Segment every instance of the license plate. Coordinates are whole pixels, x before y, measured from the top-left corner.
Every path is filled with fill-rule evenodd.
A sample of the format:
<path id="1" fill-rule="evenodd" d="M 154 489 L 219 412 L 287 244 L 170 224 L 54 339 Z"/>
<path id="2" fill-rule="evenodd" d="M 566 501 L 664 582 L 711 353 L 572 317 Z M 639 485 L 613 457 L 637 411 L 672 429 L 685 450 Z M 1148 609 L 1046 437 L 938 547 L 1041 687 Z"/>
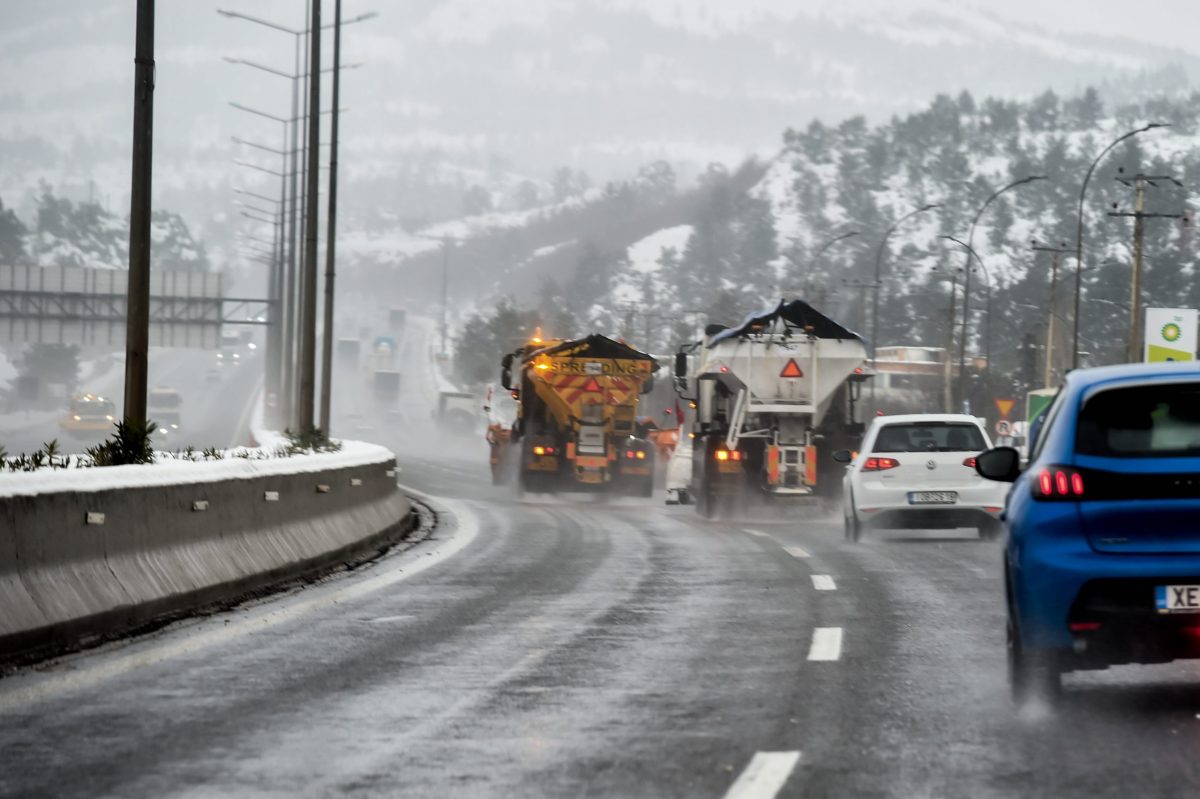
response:
<path id="1" fill-rule="evenodd" d="M 1176 613 L 1200 613 L 1200 585 L 1168 585 L 1164 586 L 1156 586 L 1156 608 L 1159 613 L 1167 614 Z"/>
<path id="2" fill-rule="evenodd" d="M 910 504 L 954 504 L 957 500 L 957 492 L 933 491 L 931 492 L 909 492 L 908 499 Z"/>

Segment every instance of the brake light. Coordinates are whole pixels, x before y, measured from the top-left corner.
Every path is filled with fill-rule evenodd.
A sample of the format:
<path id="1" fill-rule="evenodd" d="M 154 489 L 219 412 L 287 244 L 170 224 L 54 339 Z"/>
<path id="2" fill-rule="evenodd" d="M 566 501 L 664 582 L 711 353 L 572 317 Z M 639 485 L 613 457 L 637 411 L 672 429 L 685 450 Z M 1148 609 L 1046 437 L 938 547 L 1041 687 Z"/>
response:
<path id="1" fill-rule="evenodd" d="M 976 467 L 976 457 L 969 457 L 963 460 L 963 465 L 972 469 Z"/>
<path id="2" fill-rule="evenodd" d="M 889 457 L 868 457 L 864 463 L 863 467 L 863 471 L 881 471 L 896 468 L 900 465 L 897 460 Z"/>
<path id="3" fill-rule="evenodd" d="M 1042 469 L 1038 474 L 1033 490 L 1034 498 L 1042 500 L 1077 500 L 1085 497 L 1085 483 L 1083 474 L 1079 471 L 1070 467 L 1050 466 Z"/>
<path id="4" fill-rule="evenodd" d="M 1068 625 L 1071 632 L 1091 632 L 1099 630 L 1102 626 L 1101 622 L 1072 622 Z"/>
<path id="5" fill-rule="evenodd" d="M 555 447 L 533 446 L 533 453 L 538 456 L 555 454 Z"/>
<path id="6" fill-rule="evenodd" d="M 720 449 L 715 452 L 716 459 L 720 461 L 741 461 L 743 458 L 743 453 L 739 450 L 729 451 L 731 450 Z"/>

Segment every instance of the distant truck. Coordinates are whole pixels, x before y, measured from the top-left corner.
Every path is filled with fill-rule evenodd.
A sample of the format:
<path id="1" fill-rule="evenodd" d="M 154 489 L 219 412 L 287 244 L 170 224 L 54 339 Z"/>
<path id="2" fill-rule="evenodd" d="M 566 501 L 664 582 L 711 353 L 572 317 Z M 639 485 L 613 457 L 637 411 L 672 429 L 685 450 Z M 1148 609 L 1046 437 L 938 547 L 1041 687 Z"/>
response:
<path id="1" fill-rule="evenodd" d="M 479 413 L 481 405 L 477 396 L 473 393 L 453 391 L 443 391 L 439 393 L 436 417 L 438 424 L 445 432 L 460 435 L 468 435 L 477 434 L 482 424 L 482 420 Z"/>
<path id="2" fill-rule="evenodd" d="M 373 398 L 377 404 L 385 406 L 393 405 L 399 397 L 401 382 L 401 375 L 397 368 L 397 348 L 395 338 L 389 335 L 382 335 L 375 338 L 368 360 L 369 379 Z"/>
<path id="3" fill-rule="evenodd" d="M 842 467 L 831 459 L 837 449 L 856 449 L 864 430 L 857 407 L 863 381 L 870 377 L 865 346 L 858 336 L 799 299 L 749 317 L 736 327 L 711 326 L 703 340 L 684 348 L 676 355 L 675 379 L 680 398 L 695 404 L 690 481 L 685 492 L 675 488 L 676 500 L 694 499 L 700 513 L 709 518 L 717 512 L 775 500 L 833 499 L 840 489 Z"/>
<path id="4" fill-rule="evenodd" d="M 652 356 L 597 333 L 580 339 L 543 341 L 539 337 L 503 358 L 501 382 L 518 402 L 518 415 L 511 434 L 511 446 L 519 449 L 516 462 L 517 491 L 554 492 L 562 490 L 600 490 L 649 496 L 653 493 L 655 445 L 636 435 L 639 396 L 651 388 L 658 365 Z"/>
<path id="5" fill-rule="evenodd" d="M 162 435 L 169 435 L 175 433 L 179 430 L 182 423 L 181 415 L 182 397 L 176 389 L 168 387 L 157 387 L 148 392 L 147 399 L 147 418 L 157 424 L 157 432 Z"/>

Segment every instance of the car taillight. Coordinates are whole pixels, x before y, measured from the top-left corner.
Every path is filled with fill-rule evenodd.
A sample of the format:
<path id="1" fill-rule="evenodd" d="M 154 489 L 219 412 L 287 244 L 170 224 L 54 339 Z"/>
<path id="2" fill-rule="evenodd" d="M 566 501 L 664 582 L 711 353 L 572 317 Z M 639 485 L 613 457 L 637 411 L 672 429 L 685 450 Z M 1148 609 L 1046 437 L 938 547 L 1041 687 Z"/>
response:
<path id="1" fill-rule="evenodd" d="M 1035 499 L 1044 500 L 1078 500 L 1085 497 L 1085 486 L 1083 474 L 1079 471 L 1070 467 L 1056 466 L 1049 466 L 1040 470 L 1033 485 L 1033 494 Z"/>
<path id="2" fill-rule="evenodd" d="M 900 465 L 896 459 L 885 457 L 868 457 L 864 463 L 863 467 L 863 471 L 881 471 L 896 468 Z"/>
<path id="3" fill-rule="evenodd" d="M 972 457 L 965 458 L 962 465 L 974 469 L 976 466 L 976 457 Z"/>

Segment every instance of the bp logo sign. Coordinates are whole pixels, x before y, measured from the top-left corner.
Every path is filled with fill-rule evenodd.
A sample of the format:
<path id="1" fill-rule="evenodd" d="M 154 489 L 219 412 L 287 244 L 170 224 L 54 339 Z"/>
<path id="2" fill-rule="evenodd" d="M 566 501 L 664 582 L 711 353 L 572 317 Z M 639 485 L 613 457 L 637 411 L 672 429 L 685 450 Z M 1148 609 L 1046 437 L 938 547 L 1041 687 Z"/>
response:
<path id="1" fill-rule="evenodd" d="M 1198 331 L 1200 327 L 1197 310 L 1193 309 L 1146 308 L 1144 333 L 1145 339 L 1144 360 L 1152 362 L 1181 361 L 1195 361 L 1198 342 Z"/>

